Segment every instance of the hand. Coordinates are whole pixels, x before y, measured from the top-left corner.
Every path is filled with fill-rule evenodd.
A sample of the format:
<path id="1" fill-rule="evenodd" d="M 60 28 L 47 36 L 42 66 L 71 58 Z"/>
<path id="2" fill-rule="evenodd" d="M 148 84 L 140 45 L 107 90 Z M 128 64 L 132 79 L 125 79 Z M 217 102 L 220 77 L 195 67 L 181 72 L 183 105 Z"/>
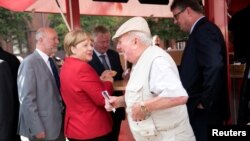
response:
<path id="1" fill-rule="evenodd" d="M 114 108 L 125 107 L 126 106 L 124 96 L 109 96 L 109 100 L 107 102 L 105 99 L 105 109 L 108 111 L 112 111 L 112 107 Z M 112 106 L 111 108 L 110 103 Z"/>
<path id="2" fill-rule="evenodd" d="M 109 100 L 105 98 L 105 106 L 104 106 L 106 110 L 106 111 L 111 112 L 109 111 L 113 111 L 114 107 L 112 105 L 109 101 Z"/>
<path id="3" fill-rule="evenodd" d="M 146 116 L 147 116 L 146 113 L 141 110 L 141 106 L 140 103 L 135 103 L 132 107 L 132 119 L 135 121 L 140 121 L 145 120 Z"/>
<path id="4" fill-rule="evenodd" d="M 122 76 L 124 80 L 128 80 L 129 79 L 131 70 L 129 68 L 127 69 L 123 72 Z"/>
<path id="5" fill-rule="evenodd" d="M 113 82 L 114 81 L 113 76 L 112 78 L 113 72 L 110 70 L 106 70 L 101 74 L 100 79 L 103 81 L 108 81 Z"/>
<path id="6" fill-rule="evenodd" d="M 45 132 L 41 132 L 39 133 L 34 136 L 38 139 L 44 139 L 45 137 Z"/>

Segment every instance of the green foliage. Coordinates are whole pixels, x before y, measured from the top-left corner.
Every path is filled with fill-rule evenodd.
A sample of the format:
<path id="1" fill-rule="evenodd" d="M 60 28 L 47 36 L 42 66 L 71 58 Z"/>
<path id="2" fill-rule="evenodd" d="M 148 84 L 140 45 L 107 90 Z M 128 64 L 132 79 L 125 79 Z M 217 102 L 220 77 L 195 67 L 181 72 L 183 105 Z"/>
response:
<path id="1" fill-rule="evenodd" d="M 31 21 L 31 17 L 26 13 L 18 12 L 13 12 L 3 8 L 0 8 L 0 38 L 4 40 L 6 43 L 10 42 L 14 43 L 15 42 L 20 45 L 23 44 L 27 43 L 26 37 L 27 29 L 27 22 Z"/>
<path id="2" fill-rule="evenodd" d="M 152 35 L 157 34 L 164 40 L 168 40 L 172 39 L 181 40 L 185 39 L 187 36 L 187 34 L 181 31 L 178 26 L 173 23 L 173 19 L 169 18 L 158 18 L 148 17 L 150 18 L 146 18 L 149 24 L 152 34 Z M 80 18 L 80 24 L 82 28 L 86 31 L 90 33 L 96 25 L 103 25 L 107 27 L 110 31 L 112 35 L 114 34 L 118 27 L 128 19 L 131 17 L 121 17 L 101 16 L 90 16 L 82 15 Z M 63 40 L 63 36 L 67 31 L 66 25 L 64 23 L 61 16 L 62 15 L 56 14 L 50 16 L 51 24 L 51 26 L 55 28 L 59 34 L 59 37 L 61 41 Z M 61 43 L 60 47 L 62 45 L 62 41 Z"/>
<path id="3" fill-rule="evenodd" d="M 80 18 L 80 24 L 82 29 L 89 33 L 91 33 L 91 32 L 95 26 L 99 25 L 103 25 L 107 27 L 110 30 L 111 34 L 115 34 L 114 33 L 120 24 L 125 20 L 128 18 L 116 17 L 98 16 L 88 16 L 82 15 Z M 59 39 L 60 40 L 59 49 L 63 49 L 63 39 L 65 35 L 68 31 L 66 26 L 60 14 L 52 14 L 48 16 L 51 22 L 50 21 L 50 26 L 54 28 L 58 33 Z"/>
<path id="4" fill-rule="evenodd" d="M 85 31 L 90 32 L 94 29 L 93 28 L 99 25 L 103 25 L 109 29 L 112 35 L 114 34 L 117 29 L 124 21 L 128 19 L 129 18 L 123 17 L 116 17 L 100 16 L 81 16 L 81 25 Z"/>
<path id="5" fill-rule="evenodd" d="M 58 33 L 59 41 L 58 49 L 61 50 L 63 49 L 63 40 L 65 35 L 68 31 L 68 30 L 60 14 L 50 14 L 48 17 L 51 22 L 50 23 L 50 27 L 53 27 L 57 32 Z"/>
<path id="6" fill-rule="evenodd" d="M 13 12 L 0 7 L 0 38 L 6 42 L 11 42 L 13 45 L 16 44 L 21 47 L 23 44 L 27 44 L 27 24 L 32 20 L 28 13 L 17 12 Z M 182 32 L 173 22 L 173 19 L 163 18 L 156 18 L 150 17 L 146 18 L 149 24 L 152 34 L 152 35 L 157 34 L 164 40 L 175 39 L 179 40 L 187 38 L 187 34 Z M 107 27 L 110 31 L 113 36 L 118 27 L 130 17 L 123 17 L 101 16 L 90 16 L 82 15 L 80 18 L 80 23 L 82 28 L 87 32 L 91 32 L 94 27 L 98 25 L 103 25 Z M 63 45 L 63 39 L 65 35 L 68 31 L 66 26 L 60 14 L 50 14 L 49 17 L 50 22 L 50 26 L 54 28 L 58 32 L 59 40 L 60 40 L 59 49 L 62 49 Z"/>
<path id="7" fill-rule="evenodd" d="M 157 34 L 158 35 L 159 35 L 161 39 L 168 40 L 172 39 L 181 40 L 185 39 L 188 35 L 188 34 L 180 30 L 180 28 L 176 25 L 174 23 L 173 19 L 169 18 L 148 18 L 147 20 L 149 24 L 152 34 L 153 35 Z"/>

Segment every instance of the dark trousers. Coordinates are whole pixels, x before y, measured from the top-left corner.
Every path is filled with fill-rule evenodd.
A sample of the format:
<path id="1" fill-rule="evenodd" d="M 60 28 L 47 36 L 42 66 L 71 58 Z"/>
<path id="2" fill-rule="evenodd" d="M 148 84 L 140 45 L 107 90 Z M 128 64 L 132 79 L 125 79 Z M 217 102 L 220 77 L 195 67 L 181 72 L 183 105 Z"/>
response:
<path id="1" fill-rule="evenodd" d="M 14 135 L 13 139 L 14 137 L 14 140 L 12 141 L 21 141 L 21 139 L 20 135 Z M 17 133 L 16 132 L 16 134 L 17 134 Z"/>
<path id="2" fill-rule="evenodd" d="M 246 73 L 243 80 L 242 85 L 240 96 L 239 106 L 238 119 L 238 125 L 246 125 L 249 121 L 250 123 L 250 79 L 247 78 L 248 74 L 249 73 Z"/>
<path id="3" fill-rule="evenodd" d="M 111 140 L 109 141 L 118 141 L 120 132 L 120 130 L 122 119 L 118 118 L 115 117 L 117 116 L 112 116 L 113 120 L 113 126 L 111 134 Z"/>
<path id="4" fill-rule="evenodd" d="M 211 113 L 206 110 L 200 109 L 196 109 L 195 113 L 194 114 L 190 120 L 191 120 L 190 122 L 194 132 L 196 139 L 196 141 L 208 141 L 208 133 L 209 127 L 216 125 L 217 126 L 223 125 L 223 121 L 222 118 L 217 115 L 218 114 Z"/>

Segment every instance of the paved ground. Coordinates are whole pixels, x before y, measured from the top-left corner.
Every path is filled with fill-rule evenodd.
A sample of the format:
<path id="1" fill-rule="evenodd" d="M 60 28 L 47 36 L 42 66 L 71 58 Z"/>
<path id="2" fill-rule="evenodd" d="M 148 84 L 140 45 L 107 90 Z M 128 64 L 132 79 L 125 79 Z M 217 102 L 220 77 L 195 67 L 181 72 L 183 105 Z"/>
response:
<path id="1" fill-rule="evenodd" d="M 120 132 L 119 141 L 135 141 L 129 128 L 129 126 L 127 120 L 124 120 L 122 123 Z"/>

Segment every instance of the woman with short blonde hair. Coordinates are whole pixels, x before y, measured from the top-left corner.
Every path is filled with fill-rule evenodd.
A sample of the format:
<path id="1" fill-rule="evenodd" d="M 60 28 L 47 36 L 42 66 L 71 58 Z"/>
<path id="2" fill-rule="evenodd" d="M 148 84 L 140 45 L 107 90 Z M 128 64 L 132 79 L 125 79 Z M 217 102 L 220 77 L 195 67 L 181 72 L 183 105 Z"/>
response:
<path id="1" fill-rule="evenodd" d="M 110 141 L 110 135 L 112 128 L 112 120 L 110 114 L 106 111 L 104 107 L 105 101 L 101 94 L 104 91 L 108 91 L 110 95 L 113 93 L 113 89 L 112 85 L 113 79 L 111 75 L 110 71 L 106 71 L 99 77 L 95 70 L 87 63 L 92 59 L 93 51 L 92 40 L 91 36 L 87 33 L 81 30 L 75 30 L 68 32 L 64 39 L 64 48 L 66 52 L 67 56 L 63 65 L 61 69 L 60 77 L 61 83 L 61 93 L 66 106 L 66 112 L 64 124 L 64 128 L 65 136 L 71 141 Z"/>

